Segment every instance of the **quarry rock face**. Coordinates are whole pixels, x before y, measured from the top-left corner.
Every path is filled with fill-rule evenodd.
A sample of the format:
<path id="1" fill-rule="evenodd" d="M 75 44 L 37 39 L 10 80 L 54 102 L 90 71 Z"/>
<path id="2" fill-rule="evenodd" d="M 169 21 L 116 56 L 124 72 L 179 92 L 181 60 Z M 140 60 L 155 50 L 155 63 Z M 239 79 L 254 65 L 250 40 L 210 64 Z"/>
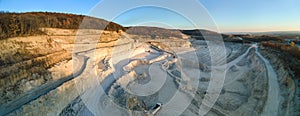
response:
<path id="1" fill-rule="evenodd" d="M 207 92 L 208 84 L 215 79 L 211 75 L 212 70 L 217 70 L 224 65 L 226 73 L 224 83 L 214 105 L 212 106 L 207 115 L 254 115 L 269 114 L 264 109 L 270 105 L 267 101 L 271 98 L 269 89 L 277 89 L 279 92 L 278 96 L 279 106 L 277 115 L 295 115 L 294 110 L 298 108 L 295 107 L 294 94 L 298 88 L 295 84 L 295 80 L 290 75 L 286 69 L 281 67 L 284 64 L 282 60 L 276 57 L 275 53 L 264 50 L 261 53 L 268 59 L 276 73 L 278 81 L 273 81 L 279 84 L 279 88 L 269 88 L 270 81 L 269 72 L 254 46 L 248 45 L 225 43 L 226 63 L 220 55 L 209 54 L 209 47 L 200 40 L 189 41 L 193 38 L 180 38 L 178 34 L 174 37 L 159 37 L 153 38 L 135 33 L 117 32 L 88 29 L 77 30 L 50 28 L 45 28 L 46 35 L 10 38 L 1 41 L 0 54 L 0 107 L 1 105 L 0 115 L 97 115 L 98 112 L 90 107 L 88 103 L 93 102 L 100 108 L 103 108 L 107 112 L 125 115 L 144 115 L 144 110 L 148 110 L 159 102 L 167 104 L 177 91 L 184 96 L 181 101 L 191 101 L 187 107 L 181 111 L 181 115 L 199 115 L 199 108 L 206 95 L 211 93 Z M 94 95 L 86 95 L 92 90 L 100 89 L 99 84 L 101 84 L 101 88 L 105 93 L 105 97 Z M 167 113 L 176 109 L 164 104 L 158 116 L 164 114 L 171 115 Z M 218 46 L 210 46 L 215 48 L 215 54 L 221 54 L 222 47 Z M 211 57 L 214 56 L 219 67 L 215 66 L 211 66 Z M 96 96 L 98 101 L 88 101 L 88 96 Z M 194 54 L 198 61 L 190 60 L 190 54 Z M 143 96 L 133 95 L 134 92 L 138 93 L 151 94 Z M 143 90 L 141 85 L 146 85 L 149 89 Z M 152 85 L 147 85 L 150 82 L 156 83 Z M 198 86 L 192 86 L 196 81 Z M 195 72 L 199 72 L 198 76 Z"/>

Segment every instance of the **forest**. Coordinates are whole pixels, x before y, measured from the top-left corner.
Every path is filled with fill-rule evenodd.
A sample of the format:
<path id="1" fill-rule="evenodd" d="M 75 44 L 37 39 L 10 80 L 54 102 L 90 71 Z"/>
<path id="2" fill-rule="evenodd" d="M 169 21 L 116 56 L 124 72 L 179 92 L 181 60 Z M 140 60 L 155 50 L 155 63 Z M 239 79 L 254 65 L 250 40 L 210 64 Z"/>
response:
<path id="1" fill-rule="evenodd" d="M 57 13 L 43 12 L 38 12 L 18 13 L 4 12 L 0 12 L 0 40 L 2 39 L 14 37 L 23 36 L 37 35 L 44 34 L 40 29 L 41 28 L 54 28 L 75 29 L 100 29 L 110 31 L 117 31 L 122 30 L 124 32 L 125 28 L 115 23 L 106 21 L 105 20 L 87 16 L 70 14 Z"/>

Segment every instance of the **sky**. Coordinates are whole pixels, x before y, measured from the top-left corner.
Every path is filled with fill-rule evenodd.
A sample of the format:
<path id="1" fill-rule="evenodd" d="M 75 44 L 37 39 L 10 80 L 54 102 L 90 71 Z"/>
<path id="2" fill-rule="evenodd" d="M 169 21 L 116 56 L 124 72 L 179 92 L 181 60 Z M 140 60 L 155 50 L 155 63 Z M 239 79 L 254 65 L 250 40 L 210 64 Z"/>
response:
<path id="1" fill-rule="evenodd" d="M 199 1 L 212 19 L 215 25 L 220 32 L 254 32 L 277 31 L 300 31 L 300 0 L 199 0 Z M 189 29 L 193 28 L 192 24 L 182 15 L 172 11 L 161 8 L 151 7 L 144 7 L 127 11 L 122 14 L 120 14 L 112 20 L 111 18 L 112 12 L 109 10 L 100 12 L 102 14 L 91 13 L 99 3 L 104 1 L 98 0 L 91 0 L 87 1 L 79 0 L 30 0 L 23 1 L 17 0 L 0 0 L 0 11 L 19 12 L 47 11 L 50 12 L 60 12 L 67 13 L 88 15 L 101 18 L 118 23 L 125 26 L 134 26 L 139 25 L 180 28 L 183 29 Z M 189 9 L 193 12 L 195 16 L 200 16 L 201 12 L 197 9 L 193 9 L 187 4 L 190 0 L 182 0 L 182 3 L 167 3 L 170 4 L 175 4 L 182 9 Z M 122 3 L 116 2 L 113 2 L 105 7 L 110 8 L 115 8 L 124 7 L 132 3 L 128 2 Z M 131 2 L 135 0 L 127 0 Z M 204 20 L 202 23 L 206 23 Z"/>

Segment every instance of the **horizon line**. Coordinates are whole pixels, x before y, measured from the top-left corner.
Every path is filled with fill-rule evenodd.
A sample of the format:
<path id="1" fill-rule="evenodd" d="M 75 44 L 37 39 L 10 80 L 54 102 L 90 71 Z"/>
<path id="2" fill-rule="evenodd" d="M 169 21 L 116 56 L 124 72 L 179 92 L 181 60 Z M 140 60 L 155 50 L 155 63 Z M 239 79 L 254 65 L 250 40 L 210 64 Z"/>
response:
<path id="1" fill-rule="evenodd" d="M 10 11 L 0 10 L 0 12 L 7 13 L 16 13 L 20 14 L 25 13 L 55 13 L 68 14 L 77 15 L 81 15 L 89 17 L 91 17 L 104 20 L 106 21 L 115 23 L 121 25 L 121 26 L 126 28 L 131 27 L 150 27 L 166 29 L 181 30 L 200 30 L 213 31 L 208 29 L 202 28 L 170 28 L 154 25 L 127 25 L 116 23 L 117 22 L 107 20 L 107 19 L 95 16 L 81 13 L 68 12 L 54 11 Z M 256 31 L 221 31 L 221 29 L 212 32 L 215 32 L 223 34 L 228 34 L 243 33 L 243 34 L 247 33 L 251 34 L 252 33 L 260 33 L 277 32 L 299 32 L 300 34 L 300 29 L 294 30 L 274 30 Z M 244 30 L 246 29 L 241 29 Z"/>

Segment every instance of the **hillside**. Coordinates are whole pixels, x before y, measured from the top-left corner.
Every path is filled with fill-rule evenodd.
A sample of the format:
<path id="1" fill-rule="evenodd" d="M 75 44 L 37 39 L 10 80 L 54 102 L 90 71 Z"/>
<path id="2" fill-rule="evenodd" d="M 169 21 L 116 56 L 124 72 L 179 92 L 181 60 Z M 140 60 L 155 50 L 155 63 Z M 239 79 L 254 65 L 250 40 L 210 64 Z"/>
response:
<path id="1" fill-rule="evenodd" d="M 182 34 L 180 30 L 171 29 L 167 29 L 156 27 L 149 27 L 141 26 L 137 26 L 135 27 L 127 27 L 126 33 L 127 32 L 129 34 L 148 36 L 152 37 L 150 38 L 161 37 L 177 37 L 181 38 L 183 34 Z"/>
<path id="2" fill-rule="evenodd" d="M 74 29 L 79 29 L 77 28 L 86 29 L 98 29 L 111 31 L 126 30 L 122 26 L 112 22 L 105 21 L 105 20 L 87 16 L 70 14 L 57 13 L 41 12 L 18 13 L 11 13 L 1 12 L 0 15 L 0 39 L 4 39 L 6 38 L 22 36 L 36 35 L 45 34 L 39 29 L 42 28 L 53 28 Z M 82 24 L 83 20 L 85 22 Z"/>

